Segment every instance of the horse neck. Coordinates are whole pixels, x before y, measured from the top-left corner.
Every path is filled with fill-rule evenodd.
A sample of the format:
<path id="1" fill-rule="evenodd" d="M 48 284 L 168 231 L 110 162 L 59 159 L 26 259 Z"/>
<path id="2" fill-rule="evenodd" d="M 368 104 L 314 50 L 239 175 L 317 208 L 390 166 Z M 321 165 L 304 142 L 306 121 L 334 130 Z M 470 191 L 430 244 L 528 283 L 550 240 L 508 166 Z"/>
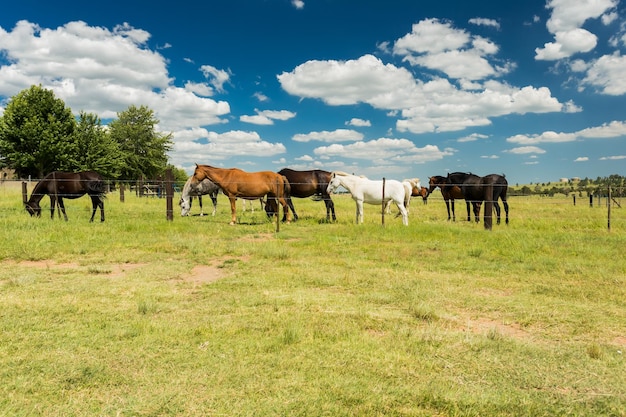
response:
<path id="1" fill-rule="evenodd" d="M 44 196 L 50 193 L 49 181 L 44 179 L 37 183 L 34 188 L 28 201 L 30 203 L 39 203 Z"/>
<path id="2" fill-rule="evenodd" d="M 188 200 L 190 195 L 191 183 L 192 178 L 189 178 L 186 182 L 184 186 L 181 194 L 181 198 L 185 200 Z"/>

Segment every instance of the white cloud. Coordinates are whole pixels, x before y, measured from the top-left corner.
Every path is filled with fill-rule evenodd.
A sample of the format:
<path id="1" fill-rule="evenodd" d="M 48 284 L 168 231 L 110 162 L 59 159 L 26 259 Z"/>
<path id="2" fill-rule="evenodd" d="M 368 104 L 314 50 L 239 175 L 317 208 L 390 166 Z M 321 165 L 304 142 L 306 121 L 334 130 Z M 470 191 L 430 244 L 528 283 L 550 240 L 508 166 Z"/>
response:
<path id="1" fill-rule="evenodd" d="M 329 131 L 311 132 L 307 134 L 297 134 L 292 137 L 292 140 L 298 142 L 303 142 L 318 141 L 332 143 L 350 141 L 360 141 L 364 138 L 362 133 L 353 130 L 345 129 L 338 129 L 334 131 Z"/>
<path id="2" fill-rule="evenodd" d="M 574 162 L 586 162 L 590 159 L 587 157 L 579 157 L 575 159 Z"/>
<path id="3" fill-rule="evenodd" d="M 473 19 L 469 19 L 469 23 L 481 26 L 484 26 L 493 27 L 497 29 L 500 29 L 500 25 L 498 21 L 493 19 L 483 18 L 471 18 Z"/>
<path id="4" fill-rule="evenodd" d="M 585 77 L 582 81 L 583 85 L 590 85 L 599 89 L 601 93 L 609 95 L 621 95 L 626 94 L 626 58 L 617 52 L 612 55 L 606 55 L 593 62 L 590 66 Z"/>
<path id="5" fill-rule="evenodd" d="M 626 159 L 626 155 L 614 155 L 616 156 L 612 156 L 602 157 L 598 159 L 600 160 L 624 160 Z"/>
<path id="6" fill-rule="evenodd" d="M 288 120 L 296 116 L 296 113 L 284 110 L 278 111 L 270 110 L 266 110 L 262 111 L 255 109 L 257 113 L 256 115 L 242 115 L 239 119 L 243 122 L 260 125 L 273 125 L 275 120 Z"/>
<path id="7" fill-rule="evenodd" d="M 578 53 L 587 52 L 595 48 L 597 41 L 597 37 L 587 30 L 582 28 L 583 24 L 589 19 L 596 19 L 604 15 L 603 22 L 607 25 L 611 20 L 612 10 L 616 8 L 618 0 L 549 0 L 545 7 L 552 10 L 550 19 L 546 22 L 547 30 L 555 36 L 555 41 L 544 44 L 544 48 L 536 48 L 536 60 L 556 60 L 566 58 Z"/>
<path id="8" fill-rule="evenodd" d="M 413 25 L 412 32 L 397 40 L 393 47 L 393 53 L 404 57 L 403 59 L 412 65 L 416 65 L 443 72 L 449 77 L 459 79 L 478 80 L 507 73 L 510 69 L 511 65 L 492 65 L 487 58 L 498 53 L 499 47 L 489 40 L 479 36 L 473 36 L 465 30 L 454 28 L 450 22 L 444 22 L 438 19 L 425 19 Z M 485 19 L 471 19 L 471 23 L 496 26 L 496 21 Z"/>
<path id="9" fill-rule="evenodd" d="M 513 148 L 507 151 L 504 152 L 506 152 L 514 154 L 542 154 L 546 153 L 546 151 L 538 147 L 534 146 L 523 146 L 525 147 L 521 147 Z"/>
<path id="10" fill-rule="evenodd" d="M 366 103 L 375 108 L 389 111 L 392 116 L 395 111 L 399 111 L 402 119 L 397 121 L 397 130 L 417 133 L 461 130 L 469 127 L 490 125 L 490 118 L 510 114 L 539 113 L 561 111 L 563 106 L 551 94 L 550 89 L 543 87 L 536 88 L 530 86 L 518 88 L 496 81 L 486 81 L 481 86 L 482 90 L 461 90 L 444 78 L 433 78 L 425 82 L 416 79 L 406 69 L 383 63 L 380 59 L 369 54 L 356 60 L 344 61 L 309 61 L 296 67 L 293 71 L 280 74 L 277 78 L 287 93 L 304 98 L 317 98 L 330 105 L 344 105 Z"/>
<path id="11" fill-rule="evenodd" d="M 208 81 L 210 85 L 214 87 L 217 92 L 224 93 L 224 84 L 229 82 L 231 73 L 229 69 L 228 71 L 218 69 L 210 65 L 201 65 L 200 70 Z"/>
<path id="12" fill-rule="evenodd" d="M 557 143 L 570 142 L 583 139 L 599 139 L 618 138 L 626 136 L 626 122 L 618 121 L 613 121 L 600 126 L 583 129 L 572 133 L 559 133 L 551 131 L 547 131 L 536 135 L 516 135 L 506 139 L 507 142 L 527 145 L 545 143 Z"/>
<path id="13" fill-rule="evenodd" d="M 346 122 L 345 124 L 350 126 L 361 127 L 369 127 L 371 126 L 371 122 L 369 120 L 365 120 L 357 118 L 352 118 L 351 120 Z"/>
<path id="14" fill-rule="evenodd" d="M 292 0 L 291 3 L 296 9 L 303 9 L 305 5 L 304 1 L 302 0 Z"/>
<path id="15" fill-rule="evenodd" d="M 476 141 L 482 139 L 486 139 L 489 137 L 486 135 L 475 133 L 466 136 L 458 139 L 457 142 L 462 143 L 467 142 L 471 142 Z"/>
<path id="16" fill-rule="evenodd" d="M 423 163 L 442 159 L 443 157 L 452 155 L 452 151 L 448 150 L 441 151 L 437 146 L 431 145 L 427 145 L 421 148 L 416 147 L 414 143 L 406 139 L 396 139 L 382 138 L 380 139 L 364 142 L 358 142 L 347 145 L 335 144 L 328 146 L 319 147 L 314 150 L 315 154 L 321 157 L 340 157 L 354 159 L 377 160 L 384 160 L 401 162 L 406 163 Z"/>
<path id="17" fill-rule="evenodd" d="M 149 33 L 126 24 L 117 26 L 112 30 L 100 27 L 92 27 L 81 21 L 70 22 L 55 29 L 45 29 L 26 21 L 21 21 L 9 32 L 0 27 L 0 51 L 7 59 L 7 64 L 0 66 L 0 96 L 10 97 L 35 84 L 51 90 L 72 109 L 95 113 L 104 119 L 113 118 L 130 105 L 143 104 L 153 109 L 160 122 L 159 128 L 164 131 L 179 130 L 184 127 L 223 123 L 222 117 L 230 112 L 230 105 L 224 101 L 216 101 L 206 97 L 209 91 L 206 85 L 188 83 L 185 88 L 175 87 L 167 69 L 167 60 L 160 54 L 147 48 L 145 44 L 150 37 Z"/>

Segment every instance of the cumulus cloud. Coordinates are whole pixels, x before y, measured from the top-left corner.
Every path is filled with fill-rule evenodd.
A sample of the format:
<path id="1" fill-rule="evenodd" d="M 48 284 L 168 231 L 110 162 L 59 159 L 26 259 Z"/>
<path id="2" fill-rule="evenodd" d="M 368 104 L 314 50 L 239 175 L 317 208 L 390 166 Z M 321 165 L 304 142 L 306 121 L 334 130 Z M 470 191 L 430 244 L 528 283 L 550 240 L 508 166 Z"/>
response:
<path id="1" fill-rule="evenodd" d="M 304 98 L 317 98 L 330 105 L 345 105 L 365 103 L 375 108 L 392 112 L 400 112 L 402 118 L 397 123 L 397 130 L 417 133 L 461 130 L 468 127 L 489 125 L 490 118 L 510 114 L 540 113 L 561 111 L 563 106 L 546 87 L 515 87 L 493 80 L 482 82 L 480 90 L 460 89 L 446 79 L 437 77 L 424 81 L 417 79 L 406 69 L 383 63 L 380 59 L 371 55 L 365 55 L 356 60 L 342 61 L 307 61 L 290 72 L 284 72 L 277 77 L 282 87 L 288 93 Z M 404 47 L 422 48 L 414 42 Z M 458 32 L 452 31 L 451 37 L 459 36 Z M 438 49 L 444 46 L 422 46 Z M 450 40 L 449 45 L 456 41 Z"/>
<path id="2" fill-rule="evenodd" d="M 304 1 L 302 0 L 292 0 L 291 3 L 296 9 L 303 9 L 305 5 Z"/>
<path id="3" fill-rule="evenodd" d="M 498 29 L 500 29 L 500 24 L 497 20 L 485 18 L 471 18 L 473 19 L 469 19 L 469 23 L 472 24 L 482 26 L 492 27 Z"/>
<path id="4" fill-rule="evenodd" d="M 570 142 L 585 139 L 599 139 L 618 138 L 626 136 L 626 122 L 622 121 L 614 121 L 600 126 L 583 129 L 572 133 L 559 133 L 551 131 L 547 131 L 540 134 L 532 135 L 515 135 L 506 139 L 507 142 L 528 145 L 544 143 L 555 143 Z"/>
<path id="5" fill-rule="evenodd" d="M 583 85 L 589 85 L 598 89 L 601 93 L 609 95 L 621 95 L 626 94 L 626 57 L 622 56 L 618 51 L 613 54 L 603 56 L 593 62 L 589 67 L 585 77 L 582 82 Z"/>
<path id="6" fill-rule="evenodd" d="M 345 124 L 350 126 L 361 127 L 369 127 L 371 126 L 371 122 L 369 120 L 365 120 L 357 118 L 352 118 L 352 119 L 346 122 Z"/>
<path id="7" fill-rule="evenodd" d="M 545 150 L 535 146 L 524 146 L 522 147 L 513 148 L 511 149 L 504 152 L 506 152 L 514 154 L 543 154 L 547 152 Z"/>
<path id="8" fill-rule="evenodd" d="M 318 141 L 332 143 L 350 141 L 361 141 L 363 138 L 363 134 L 353 130 L 345 129 L 338 129 L 333 131 L 329 131 L 311 132 L 307 134 L 297 134 L 292 137 L 292 140 L 296 142 L 303 142 Z"/>
<path id="9" fill-rule="evenodd" d="M 554 42 L 547 43 L 541 48 L 536 48 L 536 60 L 557 60 L 569 57 L 577 53 L 590 52 L 597 44 L 597 36 L 582 27 L 587 20 L 602 17 L 603 23 L 608 24 L 614 19 L 612 10 L 616 8 L 618 0 L 549 0 L 545 8 L 551 9 L 551 16 L 546 25 L 549 32 L 554 35 Z"/>
<path id="10" fill-rule="evenodd" d="M 273 125 L 275 120 L 288 120 L 295 117 L 296 113 L 285 110 L 278 111 L 270 110 L 265 110 L 261 111 L 257 109 L 254 110 L 258 113 L 255 115 L 242 115 L 239 119 L 243 122 L 260 125 Z"/>
<path id="11" fill-rule="evenodd" d="M 380 161 L 393 161 L 407 163 L 423 163 L 442 159 L 443 157 L 453 155 L 452 151 L 448 149 L 441 150 L 436 146 L 430 144 L 420 148 L 416 147 L 413 142 L 406 139 L 399 139 L 382 138 L 375 140 L 358 142 L 346 145 L 336 144 L 315 148 L 314 153 L 322 158 L 327 157 L 340 157 L 352 159 L 366 159 L 370 160 L 374 157 Z"/>
<path id="12" fill-rule="evenodd" d="M 489 61 L 499 52 L 499 47 L 488 39 L 473 35 L 464 30 L 453 27 L 452 23 L 434 19 L 425 19 L 413 25 L 412 32 L 395 41 L 393 48 L 393 53 L 402 56 L 404 60 L 415 66 L 421 66 L 433 70 L 439 71 L 454 79 L 478 80 L 502 75 L 510 71 L 512 64 L 508 63 L 497 64 Z M 469 21 L 477 24 L 497 26 L 497 21 L 476 18 Z"/>
<path id="13" fill-rule="evenodd" d="M 0 96 L 11 96 L 35 84 L 51 90 L 71 108 L 98 114 L 102 119 L 113 118 L 131 105 L 139 103 L 149 106 L 160 120 L 160 129 L 166 131 L 179 129 L 183 127 L 223 123 L 222 117 L 230 112 L 229 103 L 206 98 L 212 93 L 206 84 L 189 83 L 183 88 L 174 86 L 167 69 L 167 61 L 161 54 L 146 47 L 151 34 L 126 23 L 111 29 L 90 26 L 81 21 L 70 22 L 54 29 L 42 28 L 33 23 L 21 20 L 9 31 L 0 27 L 0 51 L 6 58 L 6 64 L 0 67 Z"/>
<path id="14" fill-rule="evenodd" d="M 590 159 L 587 157 L 579 157 L 575 159 L 574 162 L 586 162 Z"/>

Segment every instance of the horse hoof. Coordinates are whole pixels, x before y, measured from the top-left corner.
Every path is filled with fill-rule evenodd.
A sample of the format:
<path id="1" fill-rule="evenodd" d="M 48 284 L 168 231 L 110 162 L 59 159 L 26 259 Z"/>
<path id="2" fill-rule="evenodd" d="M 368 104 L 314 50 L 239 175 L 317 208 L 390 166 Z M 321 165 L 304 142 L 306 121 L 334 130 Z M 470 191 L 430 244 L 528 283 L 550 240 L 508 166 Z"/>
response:
<path id="1" fill-rule="evenodd" d="M 231 225 L 235 225 L 236 223 L 232 221 L 228 224 Z"/>

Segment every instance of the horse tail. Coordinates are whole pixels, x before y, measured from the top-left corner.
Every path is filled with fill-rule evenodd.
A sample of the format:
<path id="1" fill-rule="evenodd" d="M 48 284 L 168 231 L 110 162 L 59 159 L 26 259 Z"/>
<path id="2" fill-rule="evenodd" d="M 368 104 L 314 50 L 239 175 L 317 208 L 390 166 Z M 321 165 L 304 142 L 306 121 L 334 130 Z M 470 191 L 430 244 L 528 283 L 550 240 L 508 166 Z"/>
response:
<path id="1" fill-rule="evenodd" d="M 283 196 L 285 199 L 289 197 L 290 197 L 291 191 L 291 186 L 287 178 L 288 177 L 282 176 L 283 184 Z"/>

